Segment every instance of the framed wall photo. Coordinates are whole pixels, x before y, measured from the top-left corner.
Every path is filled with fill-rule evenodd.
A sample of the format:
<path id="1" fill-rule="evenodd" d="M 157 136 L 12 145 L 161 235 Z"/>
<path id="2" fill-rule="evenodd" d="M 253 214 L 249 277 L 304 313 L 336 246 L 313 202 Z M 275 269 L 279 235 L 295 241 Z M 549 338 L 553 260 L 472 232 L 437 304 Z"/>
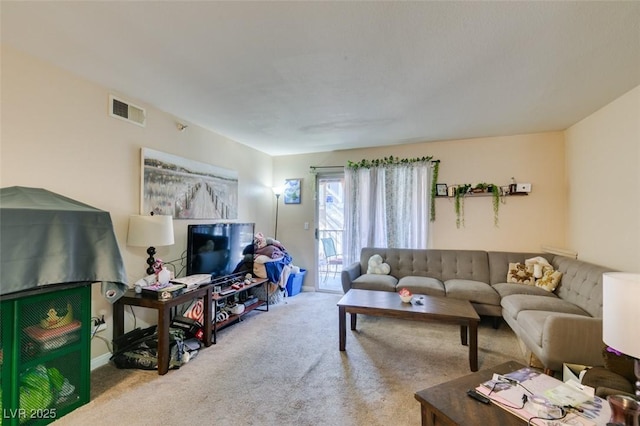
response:
<path id="1" fill-rule="evenodd" d="M 301 179 L 285 179 L 284 200 L 284 204 L 301 204 Z"/>
<path id="2" fill-rule="evenodd" d="M 173 216 L 174 219 L 238 219 L 238 172 L 224 168 L 188 159 L 147 148 L 141 148 L 141 214 L 148 214 L 152 212 L 156 214 Z"/>
<path id="3" fill-rule="evenodd" d="M 437 184 L 436 185 L 436 195 L 439 196 L 447 196 L 447 185 L 443 183 L 439 183 Z"/>

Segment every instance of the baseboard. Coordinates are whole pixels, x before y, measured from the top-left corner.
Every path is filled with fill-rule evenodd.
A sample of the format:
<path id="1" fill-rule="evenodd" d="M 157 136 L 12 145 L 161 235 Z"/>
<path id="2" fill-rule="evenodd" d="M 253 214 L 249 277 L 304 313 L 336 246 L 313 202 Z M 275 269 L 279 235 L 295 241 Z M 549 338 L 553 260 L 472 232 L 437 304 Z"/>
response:
<path id="1" fill-rule="evenodd" d="M 91 371 L 95 370 L 95 369 L 105 365 L 108 364 L 109 361 L 112 355 L 111 353 L 106 353 L 104 354 L 99 356 L 91 359 L 90 367 Z"/>

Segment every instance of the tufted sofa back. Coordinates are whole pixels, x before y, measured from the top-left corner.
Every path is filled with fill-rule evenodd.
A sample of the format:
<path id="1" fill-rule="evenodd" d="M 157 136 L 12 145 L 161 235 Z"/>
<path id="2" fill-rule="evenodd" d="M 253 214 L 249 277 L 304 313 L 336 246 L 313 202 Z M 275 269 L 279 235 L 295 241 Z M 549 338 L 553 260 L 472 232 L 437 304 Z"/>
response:
<path id="1" fill-rule="evenodd" d="M 451 279 L 465 279 L 489 283 L 489 267 L 487 253 L 483 251 L 464 250 L 410 249 L 388 248 L 367 248 L 361 249 L 360 266 L 362 273 L 366 273 L 369 259 L 373 254 L 379 254 L 385 263 L 389 264 L 391 268 L 390 274 L 399 279 L 408 276 L 423 276 L 435 278 L 444 281 Z"/>
<path id="2" fill-rule="evenodd" d="M 609 272 L 613 270 L 608 268 L 578 260 L 555 255 L 551 263 L 555 269 L 563 273 L 559 286 L 556 290 L 556 294 L 563 299 L 573 303 L 586 311 L 593 317 L 602 318 L 603 290 L 602 276 L 604 272 Z"/>

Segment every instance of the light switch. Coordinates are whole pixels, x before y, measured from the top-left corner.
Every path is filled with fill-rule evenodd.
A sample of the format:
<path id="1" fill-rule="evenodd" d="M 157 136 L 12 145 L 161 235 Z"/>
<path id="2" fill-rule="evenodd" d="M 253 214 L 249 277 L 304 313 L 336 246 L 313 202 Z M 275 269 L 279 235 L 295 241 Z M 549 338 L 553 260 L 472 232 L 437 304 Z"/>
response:
<path id="1" fill-rule="evenodd" d="M 305 230 L 309 230 L 309 222 L 304 222 L 304 228 Z"/>

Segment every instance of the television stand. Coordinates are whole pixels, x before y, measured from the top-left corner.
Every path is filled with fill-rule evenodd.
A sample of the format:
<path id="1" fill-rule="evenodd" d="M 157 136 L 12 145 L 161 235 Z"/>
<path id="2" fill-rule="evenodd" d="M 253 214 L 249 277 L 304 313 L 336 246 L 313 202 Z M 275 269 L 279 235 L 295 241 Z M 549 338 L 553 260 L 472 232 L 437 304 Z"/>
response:
<path id="1" fill-rule="evenodd" d="M 178 306 L 191 301 L 196 298 L 203 298 L 203 301 L 212 300 L 212 295 L 213 285 L 206 285 L 194 290 L 183 293 L 171 299 L 165 301 L 157 300 L 156 298 L 146 297 L 131 290 L 128 291 L 113 304 L 113 322 L 114 326 L 113 337 L 114 341 L 124 334 L 124 305 L 138 306 L 158 310 L 158 374 L 163 375 L 167 373 L 169 368 L 170 354 L 169 332 L 171 317 L 171 308 Z M 204 309 L 204 346 L 211 346 L 211 309 Z M 118 349 L 114 347 L 114 352 Z"/>
<path id="2" fill-rule="evenodd" d="M 259 300 L 245 307 L 244 311 L 239 314 L 230 314 L 229 317 L 222 321 L 216 321 L 218 310 L 221 302 L 226 302 L 230 298 L 235 298 L 236 295 L 256 287 L 267 285 L 268 280 L 264 278 L 253 278 L 251 284 L 242 284 L 241 288 L 235 289 L 230 286 L 224 289 L 219 293 L 213 293 L 212 299 L 213 303 L 212 316 L 213 328 L 212 326 L 213 344 L 217 344 L 217 332 L 226 327 L 241 321 L 243 316 L 252 311 L 256 310 L 268 312 L 269 308 L 269 304 L 268 297 L 266 301 Z M 266 294 L 268 295 L 268 288 Z"/>

